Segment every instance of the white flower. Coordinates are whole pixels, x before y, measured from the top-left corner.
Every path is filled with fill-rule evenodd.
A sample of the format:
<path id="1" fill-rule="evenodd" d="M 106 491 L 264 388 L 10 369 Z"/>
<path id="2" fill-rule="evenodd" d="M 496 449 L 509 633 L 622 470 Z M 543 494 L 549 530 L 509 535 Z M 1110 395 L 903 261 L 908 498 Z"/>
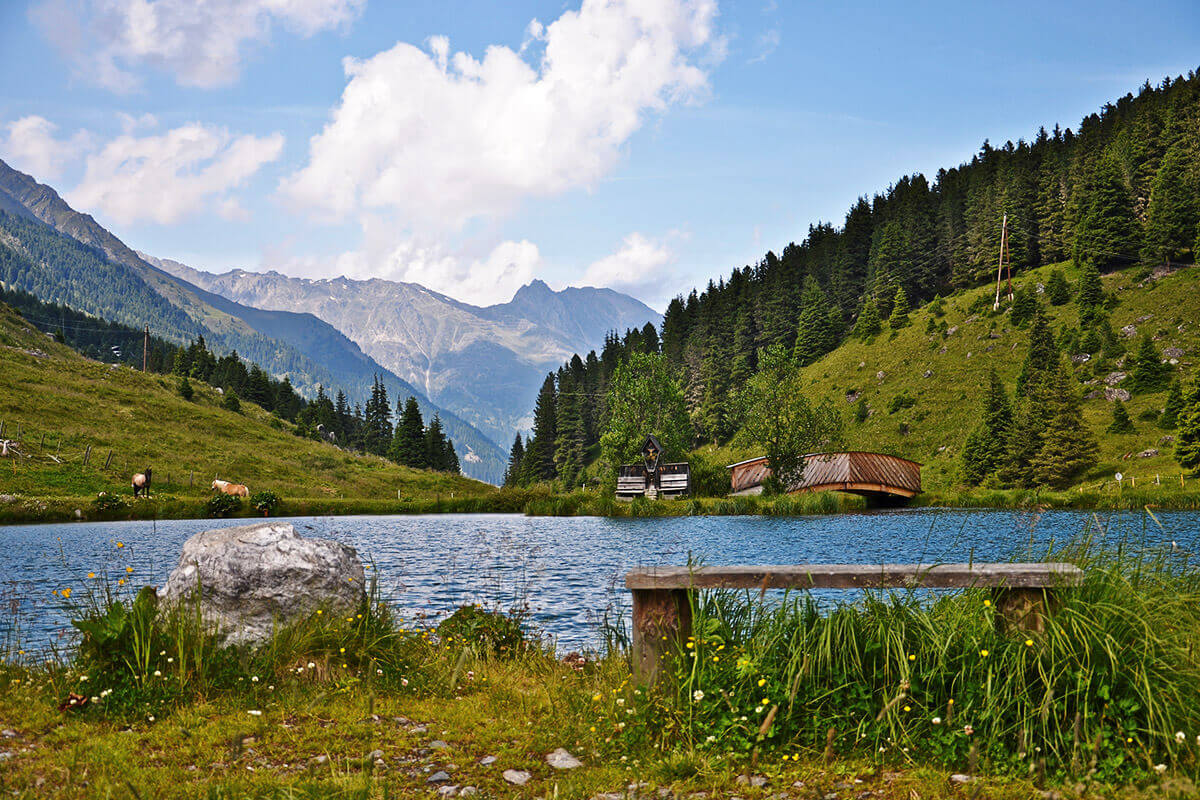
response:
<path id="1" fill-rule="evenodd" d="M 1165 773 L 1167 768 L 1165 764 L 1160 763 L 1154 766 L 1154 771 L 1160 774 Z"/>
<path id="2" fill-rule="evenodd" d="M 377 675 L 382 676 L 384 673 L 382 669 L 377 669 Z"/>
<path id="3" fill-rule="evenodd" d="M 92 696 L 91 699 L 92 702 L 99 702 L 100 699 L 99 696 Z"/>
<path id="4" fill-rule="evenodd" d="M 409 683 L 408 679 L 402 677 L 401 682 L 402 686 L 406 687 L 410 684 Z"/>
<path id="5" fill-rule="evenodd" d="M 940 717 L 935 717 L 930 721 L 934 725 L 940 725 L 942 721 Z"/>
<path id="6" fill-rule="evenodd" d="M 274 691 L 275 687 L 274 685 L 270 685 L 267 687 L 269 691 Z"/>
<path id="7" fill-rule="evenodd" d="M 308 662 L 307 666 L 309 670 L 310 669 L 314 669 L 315 667 L 315 663 L 313 662 Z"/>
<path id="8" fill-rule="evenodd" d="M 699 690 L 694 691 L 692 696 L 694 702 L 699 702 L 703 700 L 705 696 L 703 691 Z"/>
<path id="9" fill-rule="evenodd" d="M 1175 735 L 1176 742 L 1183 743 L 1186 737 L 1182 731 L 1176 731 Z"/>
<path id="10" fill-rule="evenodd" d="M 624 705 L 625 701 L 624 698 L 619 698 L 616 700 L 616 704 L 620 706 L 620 705 Z"/>
<path id="11" fill-rule="evenodd" d="M 154 676 L 157 677 L 161 677 L 161 673 L 162 674 L 160 670 L 155 670 L 154 672 Z"/>
<path id="12" fill-rule="evenodd" d="M 974 731 L 973 727 L 969 724 L 964 726 L 963 731 L 967 736 L 973 735 Z"/>
<path id="13" fill-rule="evenodd" d="M 149 723 L 150 722 L 152 723 L 155 722 L 155 718 L 153 715 L 149 715 L 147 718 Z"/>
<path id="14" fill-rule="evenodd" d="M 174 658 L 172 657 L 168 657 L 166 660 L 168 664 L 170 664 L 174 662 Z"/>
<path id="15" fill-rule="evenodd" d="M 85 681 L 86 682 L 88 680 L 88 676 L 87 675 L 83 675 L 82 677 L 81 675 L 81 681 Z"/>
<path id="16" fill-rule="evenodd" d="M 257 717 L 262 715 L 262 711 L 260 710 L 247 710 L 249 715 Z"/>
<path id="17" fill-rule="evenodd" d="M 705 741 L 706 743 L 710 743 L 716 741 L 716 737 L 714 735 L 710 735 L 706 737 Z"/>
<path id="18" fill-rule="evenodd" d="M 260 681 L 259 680 L 258 676 L 252 676 L 251 681 L 256 683 Z"/>

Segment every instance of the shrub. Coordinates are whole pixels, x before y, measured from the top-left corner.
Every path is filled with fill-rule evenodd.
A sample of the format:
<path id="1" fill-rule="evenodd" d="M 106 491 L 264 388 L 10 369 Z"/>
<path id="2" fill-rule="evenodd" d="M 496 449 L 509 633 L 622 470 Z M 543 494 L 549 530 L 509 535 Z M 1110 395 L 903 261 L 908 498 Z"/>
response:
<path id="1" fill-rule="evenodd" d="M 509 614 L 486 610 L 478 605 L 463 605 L 437 626 L 436 632 L 441 642 L 473 645 L 488 653 L 503 656 L 515 655 L 527 646 L 523 622 L 523 615 L 518 612 Z"/>
<path id="2" fill-rule="evenodd" d="M 194 396 L 194 390 L 191 385 L 186 376 L 182 376 L 179 381 L 178 386 L 178 391 L 181 397 L 188 401 L 192 400 Z"/>
<path id="3" fill-rule="evenodd" d="M 128 503 L 123 497 L 115 493 L 104 492 L 100 492 L 92 502 L 93 508 L 97 513 L 104 514 L 113 514 L 124 510 L 128 508 Z"/>
<path id="4" fill-rule="evenodd" d="M 241 413 L 241 407 L 239 399 L 236 394 L 231 390 L 226 394 L 221 406 L 226 410 L 236 413 Z"/>
<path id="5" fill-rule="evenodd" d="M 901 410 L 913 407 L 917 403 L 916 399 L 904 392 L 895 396 L 889 404 L 888 411 L 889 414 L 894 414 Z"/>
<path id="6" fill-rule="evenodd" d="M 207 501 L 205 505 L 206 515 L 210 517 L 227 517 L 236 512 L 240 511 L 242 507 L 242 499 L 238 496 L 223 494 L 216 494 Z"/>
<path id="7" fill-rule="evenodd" d="M 260 512 L 265 516 L 269 516 L 276 513 L 282 503 L 282 499 L 275 493 L 268 490 L 253 493 L 249 498 L 249 505 L 256 510 Z"/>

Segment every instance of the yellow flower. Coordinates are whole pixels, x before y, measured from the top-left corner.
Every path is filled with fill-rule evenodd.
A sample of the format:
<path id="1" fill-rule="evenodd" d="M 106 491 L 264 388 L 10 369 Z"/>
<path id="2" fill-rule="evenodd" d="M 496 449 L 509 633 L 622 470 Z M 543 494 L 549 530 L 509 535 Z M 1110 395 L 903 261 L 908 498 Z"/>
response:
<path id="1" fill-rule="evenodd" d="M 600 702 L 602 699 L 602 695 L 598 693 L 597 693 L 592 698 L 594 702 Z"/>
<path id="2" fill-rule="evenodd" d="M 905 706 L 904 707 L 904 711 L 907 712 L 911 711 L 911 707 L 907 705 Z"/>
<path id="3" fill-rule="evenodd" d="M 118 541 L 115 546 L 119 549 L 124 548 L 124 546 L 125 546 L 123 542 Z"/>
<path id="4" fill-rule="evenodd" d="M 768 704 L 769 704 L 769 699 L 765 697 L 760 701 L 760 704 L 764 706 Z"/>
<path id="5" fill-rule="evenodd" d="M 985 607 L 990 607 L 991 605 L 991 601 L 986 599 L 982 602 Z"/>
<path id="6" fill-rule="evenodd" d="M 1032 639 L 1028 639 L 1026 640 L 1025 641 L 1025 645 L 1028 647 L 1032 647 L 1034 643 Z"/>
<path id="7" fill-rule="evenodd" d="M 345 647 L 341 647 L 340 649 L 340 653 L 345 653 Z"/>
<path id="8" fill-rule="evenodd" d="M 980 651 L 980 655 L 985 658 L 989 656 L 989 652 L 987 649 L 983 649 L 981 650 Z"/>
<path id="9" fill-rule="evenodd" d="M 134 570 L 132 566 L 127 566 L 126 569 L 126 573 L 129 574 L 133 573 Z"/>
<path id="10" fill-rule="evenodd" d="M 909 654 L 908 658 L 909 662 L 917 660 L 915 654 Z"/>
<path id="11" fill-rule="evenodd" d="M 712 661 L 715 662 L 719 662 L 719 657 L 714 655 L 712 658 Z"/>
<path id="12" fill-rule="evenodd" d="M 318 609 L 316 612 L 317 615 L 321 615 L 323 613 L 322 610 Z"/>
<path id="13" fill-rule="evenodd" d="M 694 643 L 691 641 L 686 642 L 686 647 L 690 649 L 694 647 Z"/>
<path id="14" fill-rule="evenodd" d="M 767 682 L 765 678 L 760 678 L 757 685 L 760 687 L 764 686 Z"/>
<path id="15" fill-rule="evenodd" d="M 118 580 L 118 585 L 123 585 L 125 584 L 125 580 L 126 579 L 122 578 Z"/>
<path id="16" fill-rule="evenodd" d="M 94 579 L 95 577 L 95 573 L 93 572 L 89 572 L 87 577 L 90 579 Z"/>
<path id="17" fill-rule="evenodd" d="M 72 591 L 70 588 L 62 589 L 62 595 L 65 599 L 69 599 Z"/>

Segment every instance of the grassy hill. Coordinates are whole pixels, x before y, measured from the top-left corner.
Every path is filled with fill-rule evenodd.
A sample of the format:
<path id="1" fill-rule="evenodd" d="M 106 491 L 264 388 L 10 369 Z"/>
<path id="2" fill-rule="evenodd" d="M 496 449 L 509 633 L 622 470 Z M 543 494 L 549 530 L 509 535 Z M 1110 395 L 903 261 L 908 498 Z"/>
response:
<path id="1" fill-rule="evenodd" d="M 136 504 L 122 515 L 199 516 L 214 476 L 247 484 L 251 491 L 270 490 L 285 498 L 282 513 L 362 512 L 494 507 L 499 496 L 493 487 L 461 476 L 409 469 L 376 457 L 354 455 L 327 444 L 296 437 L 287 424 L 248 402 L 239 414 L 220 408 L 221 397 L 209 386 L 195 383 L 195 398 L 189 402 L 180 397 L 173 379 L 92 361 L 40 333 L 7 306 L 0 306 L 0 421 L 4 426 L 3 438 L 20 440 L 21 457 L 0 460 L 0 519 L 43 519 L 97 514 L 91 502 L 103 490 L 130 496 L 129 475 L 150 465 L 154 471 L 155 502 Z M 92 453 L 85 466 L 83 457 L 90 445 Z"/>
<path id="2" fill-rule="evenodd" d="M 945 299 L 943 318 L 952 334 L 925 333 L 931 314 L 929 305 L 911 313 L 911 324 L 892 337 L 888 329 L 868 343 L 853 338 L 802 371 L 814 398 L 832 398 L 845 413 L 847 446 L 851 448 L 888 452 L 922 462 L 925 489 L 945 493 L 960 484 L 960 453 L 967 435 L 977 423 L 989 369 L 995 368 L 1011 392 L 1028 347 L 1028 327 L 1014 327 L 1006 310 L 993 315 L 990 302 L 995 287 L 966 290 Z M 1112 326 L 1132 354 L 1142 333 L 1150 332 L 1159 348 L 1178 347 L 1186 353 L 1175 368 L 1185 380 L 1195 373 L 1193 362 L 1200 348 L 1200 267 L 1189 267 L 1165 274 L 1148 274 L 1140 267 L 1104 275 L 1104 288 L 1120 301 L 1111 314 Z M 1100 442 L 1100 462 L 1079 481 L 1086 489 L 1116 489 L 1112 475 L 1119 471 L 1142 488 L 1159 476 L 1165 487 L 1179 488 L 1180 467 L 1172 457 L 1173 444 L 1163 439 L 1175 432 L 1160 430 L 1154 423 L 1137 419 L 1145 410 L 1162 410 L 1166 393 L 1135 394 L 1126 405 L 1136 429 L 1134 433 L 1115 435 L 1104 432 L 1112 420 L 1112 404 L 1103 398 L 1104 378 L 1121 367 L 1118 358 L 1075 365 L 1083 394 L 1100 389 L 1100 397 L 1084 401 L 1084 415 Z M 1055 331 L 1079 325 L 1075 303 L 1055 307 L 1041 300 Z M 872 413 L 862 423 L 854 422 L 852 399 L 857 392 L 864 397 Z M 707 449 L 708 457 L 737 459 L 757 453 L 736 448 Z M 1052 266 L 1024 273 L 1019 280 L 1045 284 Z M 902 394 L 915 400 L 913 406 L 888 413 L 894 399 Z M 1072 283 L 1078 276 L 1069 264 L 1060 264 Z M 973 313 L 970 307 L 985 297 L 986 311 Z M 1127 338 L 1119 332 L 1131 324 L 1137 333 Z M 1159 454 L 1148 457 L 1138 455 L 1154 449 Z M 1128 381 L 1115 385 L 1128 388 Z"/>

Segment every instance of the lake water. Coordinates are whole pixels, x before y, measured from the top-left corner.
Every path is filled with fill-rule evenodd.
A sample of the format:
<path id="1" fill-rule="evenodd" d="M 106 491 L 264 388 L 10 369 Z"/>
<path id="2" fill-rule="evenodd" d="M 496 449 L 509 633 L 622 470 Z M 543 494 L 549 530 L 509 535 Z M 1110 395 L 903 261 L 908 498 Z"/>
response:
<path id="1" fill-rule="evenodd" d="M 1200 552 L 1200 513 L 1186 512 L 1139 513 L 1043 512 L 919 509 L 808 517 L 703 517 L 663 519 L 529 518 L 517 515 L 464 515 L 290 518 L 302 535 L 332 538 L 354 546 L 365 561 L 375 563 L 384 595 L 406 617 L 443 615 L 466 601 L 509 606 L 526 602 L 538 627 L 557 639 L 560 651 L 597 646 L 600 621 L 604 613 L 628 614 L 628 595 L 623 586 L 623 572 L 637 566 L 687 564 L 690 557 L 711 564 L 852 563 L 978 561 L 1005 561 L 1031 551 L 1037 558 L 1051 543 L 1077 539 L 1089 525 L 1111 542 L 1121 539 Z M 186 520 L 182 521 L 55 524 L 0 527 L 0 646 L 12 647 L 15 636 L 27 651 L 70 641 L 70 626 L 51 590 L 69 587 L 77 594 L 83 590 L 89 572 L 128 579 L 125 589 L 164 583 L 186 539 L 201 530 L 246 523 L 242 520 Z"/>

